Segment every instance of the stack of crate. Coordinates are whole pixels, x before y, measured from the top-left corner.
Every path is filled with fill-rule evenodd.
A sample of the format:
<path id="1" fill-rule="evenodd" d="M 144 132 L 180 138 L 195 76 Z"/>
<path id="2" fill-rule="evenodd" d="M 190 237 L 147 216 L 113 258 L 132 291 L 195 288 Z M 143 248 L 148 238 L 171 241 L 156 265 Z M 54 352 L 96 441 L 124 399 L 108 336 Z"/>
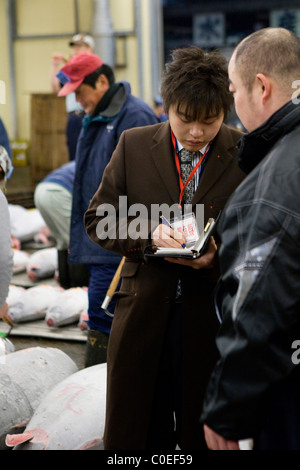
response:
<path id="1" fill-rule="evenodd" d="M 52 94 L 33 94 L 31 98 L 31 138 L 29 156 L 32 182 L 34 186 L 53 170 L 68 162 L 69 157 L 66 139 L 66 132 L 67 116 L 65 104 L 65 99 Z"/>

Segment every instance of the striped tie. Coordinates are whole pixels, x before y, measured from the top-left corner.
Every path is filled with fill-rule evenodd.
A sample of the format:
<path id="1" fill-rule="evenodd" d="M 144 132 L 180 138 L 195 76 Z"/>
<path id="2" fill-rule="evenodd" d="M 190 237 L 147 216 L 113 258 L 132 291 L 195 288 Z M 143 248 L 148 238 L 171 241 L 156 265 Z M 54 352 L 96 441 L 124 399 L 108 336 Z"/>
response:
<path id="1" fill-rule="evenodd" d="M 191 152 L 183 148 L 180 153 L 180 161 L 181 177 L 184 185 L 193 170 L 193 159 L 194 159 L 200 156 L 200 152 Z M 195 190 L 195 183 L 194 181 L 195 175 L 189 182 L 185 188 L 183 200 L 184 204 L 190 204 L 192 200 Z"/>
<path id="2" fill-rule="evenodd" d="M 192 152 L 187 150 L 183 148 L 180 152 L 180 162 L 181 178 L 184 185 L 193 170 L 193 159 L 200 156 L 200 152 Z M 183 201 L 184 204 L 190 204 L 192 200 L 195 190 L 195 174 L 189 182 L 185 188 L 184 192 Z M 181 281 L 179 278 L 176 291 L 176 302 L 180 301 L 182 293 L 181 290 Z"/>

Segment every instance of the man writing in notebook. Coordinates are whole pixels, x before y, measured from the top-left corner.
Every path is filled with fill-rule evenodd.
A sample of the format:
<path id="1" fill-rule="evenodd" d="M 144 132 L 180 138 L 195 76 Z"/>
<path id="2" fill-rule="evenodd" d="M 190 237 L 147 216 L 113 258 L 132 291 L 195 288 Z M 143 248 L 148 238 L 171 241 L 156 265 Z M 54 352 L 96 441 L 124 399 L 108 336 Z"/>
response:
<path id="1" fill-rule="evenodd" d="M 173 263 L 164 259 L 145 262 L 144 251 L 147 245 L 179 247 L 186 242 L 186 238 L 158 220 L 155 228 L 150 216 L 153 205 L 179 206 L 190 205 L 196 213 L 197 206 L 204 205 L 204 223 L 211 217 L 215 218 L 244 176 L 235 163 L 236 144 L 241 135 L 239 131 L 228 128 L 223 122 L 232 104 L 232 98 L 229 92 L 226 60 L 217 53 L 205 53 L 199 48 L 194 46 L 175 51 L 163 77 L 161 91 L 165 109 L 170 119 L 166 122 L 124 132 L 103 177 L 102 183 L 91 202 L 85 217 L 86 230 L 91 239 L 100 246 L 126 257 L 121 275 L 122 279 L 108 349 L 108 394 L 104 442 L 106 450 L 174 450 L 177 444 L 182 450 L 206 448 L 199 419 L 201 411 L 201 402 L 210 372 L 216 360 L 215 337 L 218 325 L 213 306 L 212 295 L 218 275 L 215 244 L 212 238 L 206 254 L 195 260 L 173 259 Z M 137 204 L 143 204 L 150 217 L 142 222 L 148 236 L 120 236 L 124 221 L 116 220 L 116 238 L 106 236 L 99 228 L 106 215 L 96 209 L 103 204 L 111 204 L 119 215 L 124 209 L 119 206 L 120 196 L 127 198 L 128 212 Z M 191 155 L 191 167 L 182 168 Z M 133 218 L 128 216 L 128 227 Z"/>

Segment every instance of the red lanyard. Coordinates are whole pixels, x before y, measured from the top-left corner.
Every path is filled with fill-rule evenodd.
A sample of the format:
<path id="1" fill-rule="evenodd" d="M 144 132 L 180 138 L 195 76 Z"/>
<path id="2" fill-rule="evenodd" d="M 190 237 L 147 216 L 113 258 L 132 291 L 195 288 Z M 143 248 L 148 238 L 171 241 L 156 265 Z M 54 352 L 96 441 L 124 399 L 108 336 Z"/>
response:
<path id="1" fill-rule="evenodd" d="M 172 130 L 171 128 L 171 133 L 172 141 L 175 153 L 175 161 L 177 170 L 179 177 L 180 190 L 179 203 L 179 207 L 181 210 L 182 206 L 182 201 L 183 199 L 184 191 L 187 185 L 193 177 L 207 154 L 208 150 L 209 152 L 210 145 L 208 145 L 204 153 L 190 174 L 187 180 L 184 185 L 181 176 L 180 166 L 180 162 L 178 154 L 177 149 L 176 139 Z"/>

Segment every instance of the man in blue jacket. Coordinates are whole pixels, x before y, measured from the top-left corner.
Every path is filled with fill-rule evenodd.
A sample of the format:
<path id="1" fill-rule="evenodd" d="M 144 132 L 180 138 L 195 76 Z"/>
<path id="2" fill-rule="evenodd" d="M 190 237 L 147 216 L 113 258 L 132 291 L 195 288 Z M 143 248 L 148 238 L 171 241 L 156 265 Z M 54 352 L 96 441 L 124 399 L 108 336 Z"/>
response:
<path id="1" fill-rule="evenodd" d="M 83 217 L 91 199 L 101 183 L 103 173 L 124 129 L 159 123 L 158 119 L 153 110 L 144 102 L 131 94 L 130 84 L 126 82 L 115 83 L 113 70 L 96 55 L 92 54 L 81 54 L 71 58 L 60 71 L 57 76 L 63 86 L 57 96 L 65 96 L 75 91 L 76 99 L 82 106 L 86 114 L 82 122 L 83 126 L 78 141 L 75 160 L 76 166 L 74 183 L 70 235 L 70 243 L 69 262 L 77 264 L 87 264 L 89 268 L 89 327 L 86 358 L 86 367 L 106 361 L 106 349 L 112 320 L 101 307 L 111 281 L 120 262 L 120 257 L 99 247 L 88 238 L 84 228 Z M 109 307 L 113 313 L 114 304 Z"/>
<path id="2" fill-rule="evenodd" d="M 10 142 L 7 131 L 1 118 L 0 119 L 0 145 L 4 147 L 6 150 L 10 158 L 11 159 L 12 159 L 12 155 Z"/>

